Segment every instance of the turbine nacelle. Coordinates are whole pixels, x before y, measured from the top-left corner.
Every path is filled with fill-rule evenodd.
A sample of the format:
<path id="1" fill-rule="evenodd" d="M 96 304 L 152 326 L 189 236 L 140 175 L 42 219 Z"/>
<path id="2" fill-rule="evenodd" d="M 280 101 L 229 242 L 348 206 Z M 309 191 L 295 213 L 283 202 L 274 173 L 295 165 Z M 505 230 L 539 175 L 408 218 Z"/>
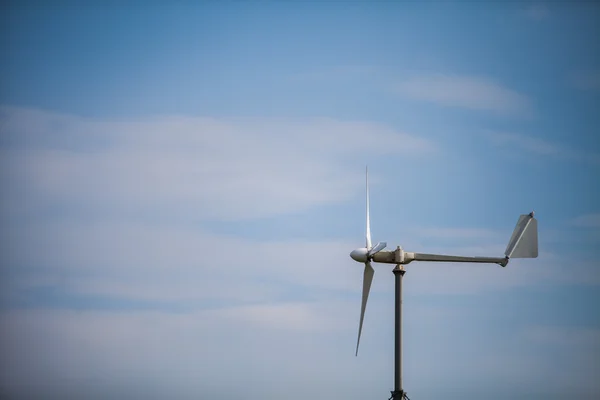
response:
<path id="1" fill-rule="evenodd" d="M 364 263 L 368 262 L 372 260 L 374 255 L 382 250 L 387 246 L 386 242 L 378 242 L 376 245 L 370 248 L 361 248 L 353 250 L 350 254 L 350 257 L 354 260 L 358 262 Z"/>
<path id="2" fill-rule="evenodd" d="M 361 248 L 353 250 L 350 254 L 350 257 L 354 260 L 358 262 L 364 263 L 368 261 L 368 256 L 369 250 L 366 248 Z"/>

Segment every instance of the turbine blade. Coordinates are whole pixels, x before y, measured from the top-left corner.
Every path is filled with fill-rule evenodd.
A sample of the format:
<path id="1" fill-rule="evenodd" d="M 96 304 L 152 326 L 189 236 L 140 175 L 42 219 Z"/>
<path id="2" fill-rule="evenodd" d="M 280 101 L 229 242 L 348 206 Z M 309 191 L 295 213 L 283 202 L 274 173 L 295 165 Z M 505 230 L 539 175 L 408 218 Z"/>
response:
<path id="1" fill-rule="evenodd" d="M 369 194 L 368 173 L 368 165 L 366 168 L 366 246 L 367 250 L 370 250 L 372 246 L 371 241 L 370 221 L 369 206 Z"/>
<path id="2" fill-rule="evenodd" d="M 385 248 L 387 244 L 386 242 L 379 242 L 368 252 L 368 256 L 370 257 L 379 252 Z"/>
<path id="3" fill-rule="evenodd" d="M 360 320 L 359 325 L 359 329 L 357 343 L 356 352 L 355 356 L 357 356 L 358 352 L 363 323 L 366 306 L 370 289 L 374 274 L 374 271 L 370 263 L 371 262 L 366 262 L 365 265 L 363 280 L 363 284 L 362 299 Z"/>

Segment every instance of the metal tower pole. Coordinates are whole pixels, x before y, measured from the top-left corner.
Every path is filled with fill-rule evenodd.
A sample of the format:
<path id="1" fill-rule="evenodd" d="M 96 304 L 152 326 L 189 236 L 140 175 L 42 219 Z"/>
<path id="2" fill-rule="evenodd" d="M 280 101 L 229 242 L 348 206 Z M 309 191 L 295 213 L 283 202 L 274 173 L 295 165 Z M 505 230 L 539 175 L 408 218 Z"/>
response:
<path id="1" fill-rule="evenodd" d="M 409 400 L 408 397 L 402 388 L 402 280 L 405 273 L 406 272 L 402 264 L 397 264 L 393 271 L 395 278 L 395 360 L 394 365 L 395 369 L 394 386 L 394 391 L 391 392 L 390 400 Z"/>

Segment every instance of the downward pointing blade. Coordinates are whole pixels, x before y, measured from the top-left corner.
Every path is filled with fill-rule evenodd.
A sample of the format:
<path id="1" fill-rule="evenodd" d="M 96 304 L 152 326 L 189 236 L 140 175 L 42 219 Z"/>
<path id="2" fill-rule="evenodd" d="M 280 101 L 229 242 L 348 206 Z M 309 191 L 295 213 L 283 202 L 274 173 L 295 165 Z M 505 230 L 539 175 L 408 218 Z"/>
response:
<path id="1" fill-rule="evenodd" d="M 366 246 L 367 250 L 370 250 L 372 246 L 371 239 L 370 223 L 369 206 L 369 194 L 368 173 L 368 167 L 366 167 Z"/>
<path id="2" fill-rule="evenodd" d="M 374 271 L 369 261 L 365 265 L 363 281 L 362 301 L 361 308 L 361 312 L 359 326 L 358 338 L 357 343 L 356 352 L 355 356 L 357 357 L 360 340 L 363 323 L 366 306 L 370 289 L 374 274 Z"/>

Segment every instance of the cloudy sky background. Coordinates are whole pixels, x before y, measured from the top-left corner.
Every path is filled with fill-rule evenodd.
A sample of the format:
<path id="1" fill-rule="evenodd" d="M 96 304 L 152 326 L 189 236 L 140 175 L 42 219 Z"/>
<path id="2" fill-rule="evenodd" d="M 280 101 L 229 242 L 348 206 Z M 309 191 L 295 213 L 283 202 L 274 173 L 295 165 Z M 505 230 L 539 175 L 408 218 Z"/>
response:
<path id="1" fill-rule="evenodd" d="M 2 398 L 286 399 L 387 398 L 393 386 L 393 276 L 390 265 L 377 265 L 358 358 L 354 357 L 363 267 L 349 258 L 349 251 L 364 244 L 364 165 L 370 165 L 372 237 L 412 251 L 501 256 L 519 215 L 535 209 L 539 222 L 540 258 L 514 261 L 507 266 L 417 263 L 409 264 L 404 286 L 404 386 L 412 399 L 505 399 L 593 399 L 600 397 L 600 263 L 594 258 L 600 243 L 600 47 L 600 7 L 594 3 L 502 3 L 282 2 L 130 3 L 118 6 L 64 1 L 54 3 L 4 2 L 0 14 L 0 205 L 0 394 Z"/>

